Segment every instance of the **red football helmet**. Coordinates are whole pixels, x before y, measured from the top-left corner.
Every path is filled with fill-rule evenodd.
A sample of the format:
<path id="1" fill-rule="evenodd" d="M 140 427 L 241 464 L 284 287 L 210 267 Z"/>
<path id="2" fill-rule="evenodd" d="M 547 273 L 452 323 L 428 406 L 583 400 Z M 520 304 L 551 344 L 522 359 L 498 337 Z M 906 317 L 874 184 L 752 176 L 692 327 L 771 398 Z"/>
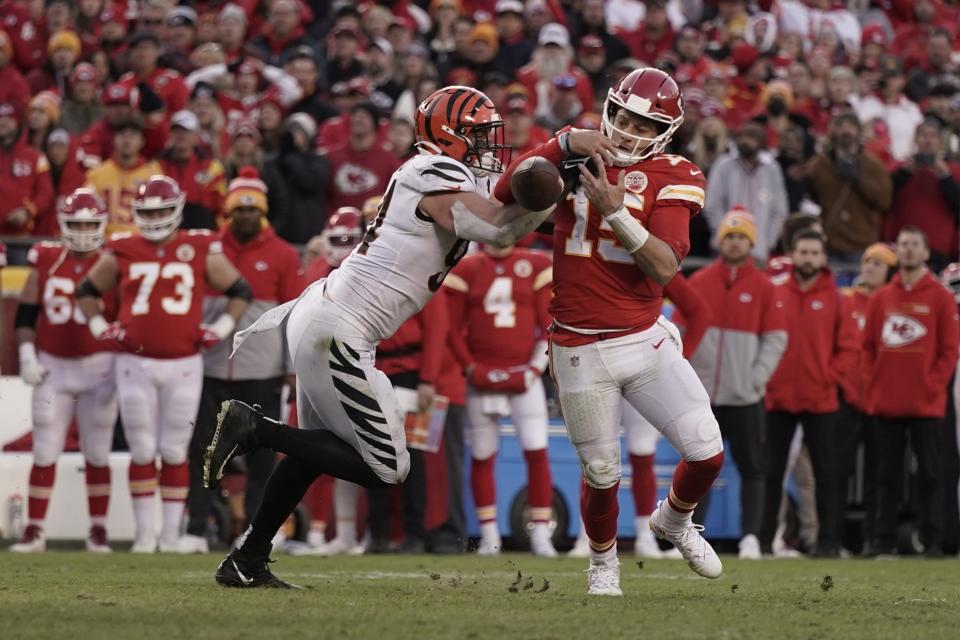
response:
<path id="1" fill-rule="evenodd" d="M 433 93 L 419 105 L 415 118 L 417 146 L 427 153 L 441 153 L 456 159 L 478 171 L 502 172 L 510 161 L 511 147 L 504 143 L 503 122 L 491 100 L 479 90 L 464 86 L 448 86 Z"/>
<path id="2" fill-rule="evenodd" d="M 185 199 L 185 195 L 176 181 L 169 177 L 161 175 L 153 175 L 144 183 L 140 185 L 133 207 L 134 220 L 142 236 L 149 240 L 157 242 L 170 236 L 180 226 Z"/>
<path id="3" fill-rule="evenodd" d="M 960 305 L 960 263 L 955 262 L 948 265 L 940 274 L 940 280 L 954 295 L 956 300 Z"/>
<path id="4" fill-rule="evenodd" d="M 109 218 L 106 208 L 102 200 L 93 189 L 85 188 L 78 188 L 67 197 L 57 215 L 63 243 L 68 249 L 79 252 L 87 252 L 96 250 L 104 243 L 105 231 Z"/>
<path id="5" fill-rule="evenodd" d="M 601 132 L 622 146 L 615 154 L 615 163 L 620 166 L 628 166 L 662 152 L 684 119 L 680 89 L 674 80 L 663 71 L 649 67 L 634 70 L 622 78 L 619 83 L 608 91 L 602 115 Z M 654 121 L 659 135 L 652 138 L 637 136 L 624 131 L 613 124 L 617 114 L 621 109 Z"/>
<path id="6" fill-rule="evenodd" d="M 323 231 L 325 258 L 331 266 L 338 267 L 360 242 L 364 232 L 363 217 L 361 210 L 355 207 L 340 207 L 328 220 Z"/>

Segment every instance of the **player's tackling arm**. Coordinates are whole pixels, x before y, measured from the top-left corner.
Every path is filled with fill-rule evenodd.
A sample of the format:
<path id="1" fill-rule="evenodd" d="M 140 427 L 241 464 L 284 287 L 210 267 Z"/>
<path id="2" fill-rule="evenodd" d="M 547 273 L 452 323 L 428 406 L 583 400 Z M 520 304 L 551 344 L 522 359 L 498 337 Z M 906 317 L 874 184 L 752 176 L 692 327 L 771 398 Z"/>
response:
<path id="1" fill-rule="evenodd" d="M 436 223 L 465 240 L 475 241 L 501 248 L 512 246 L 520 239 L 537 228 L 555 210 L 555 205 L 544 210 L 531 212 L 516 204 L 504 205 L 471 192 L 450 192 L 425 196 L 420 200 L 419 208 L 430 216 Z"/>
<path id="2" fill-rule="evenodd" d="M 207 329 L 215 335 L 218 339 L 222 340 L 229 336 L 235 328 L 238 321 L 253 298 L 252 289 L 236 268 L 222 252 L 212 252 L 207 255 L 206 262 L 206 274 L 207 280 L 211 287 L 225 294 L 228 298 L 228 303 L 224 311 Z"/>
<path id="3" fill-rule="evenodd" d="M 88 323 L 88 327 L 95 338 L 100 339 L 110 326 L 101 313 L 101 297 L 116 286 L 119 275 L 119 269 L 116 257 L 110 253 L 106 253 L 101 256 L 88 273 L 86 278 L 78 286 L 76 294 L 77 303 Z"/>
<path id="4" fill-rule="evenodd" d="M 675 275 L 679 267 L 679 263 L 677 255 L 671 246 L 645 229 L 641 223 L 628 212 L 624 204 L 625 186 L 625 171 L 619 171 L 617 184 L 610 184 L 602 171 L 600 177 L 595 176 L 582 164 L 579 169 L 581 176 L 580 181 L 590 202 L 604 217 L 621 243 L 645 274 L 661 285 L 667 284 Z M 594 155 L 593 159 L 597 167 L 603 167 L 602 160 L 599 155 Z"/>

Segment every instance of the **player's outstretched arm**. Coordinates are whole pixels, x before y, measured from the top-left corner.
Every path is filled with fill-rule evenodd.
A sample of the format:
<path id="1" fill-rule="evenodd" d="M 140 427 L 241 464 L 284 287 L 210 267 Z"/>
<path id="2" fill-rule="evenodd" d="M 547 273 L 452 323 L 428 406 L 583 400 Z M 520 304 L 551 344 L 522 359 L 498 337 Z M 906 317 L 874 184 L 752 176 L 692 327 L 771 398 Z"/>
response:
<path id="1" fill-rule="evenodd" d="M 541 211 L 529 211 L 517 204 L 504 205 L 471 192 L 455 192 L 424 196 L 421 200 L 419 208 L 428 215 L 439 225 L 465 240 L 475 241 L 501 248 L 512 246 L 520 239 L 537 228 L 555 210 L 555 205 Z"/>
<path id="2" fill-rule="evenodd" d="M 599 177 L 593 175 L 584 164 L 579 167 L 580 181 L 590 202 L 604 217 L 621 243 L 645 274 L 661 285 L 666 285 L 675 275 L 679 267 L 677 255 L 670 245 L 653 235 L 634 217 L 630 214 L 624 204 L 625 186 L 625 171 L 620 171 L 617 183 L 611 185 L 603 171 Z M 598 154 L 594 154 L 593 159 L 597 167 L 603 167 L 602 159 Z"/>
<path id="3" fill-rule="evenodd" d="M 119 269 L 116 257 L 109 252 L 101 256 L 88 273 L 86 278 L 78 286 L 76 294 L 77 303 L 88 323 L 88 327 L 95 338 L 100 339 L 110 327 L 109 323 L 105 320 L 101 312 L 101 299 L 103 294 L 115 287 L 119 276 Z"/>
<path id="4" fill-rule="evenodd" d="M 206 276 L 211 287 L 225 294 L 229 299 L 225 310 L 212 324 L 204 329 L 213 334 L 209 340 L 205 337 L 205 341 L 211 342 L 224 339 L 232 333 L 238 321 L 253 298 L 252 290 L 247 282 L 224 254 L 220 253 L 209 253 L 206 260 Z"/>

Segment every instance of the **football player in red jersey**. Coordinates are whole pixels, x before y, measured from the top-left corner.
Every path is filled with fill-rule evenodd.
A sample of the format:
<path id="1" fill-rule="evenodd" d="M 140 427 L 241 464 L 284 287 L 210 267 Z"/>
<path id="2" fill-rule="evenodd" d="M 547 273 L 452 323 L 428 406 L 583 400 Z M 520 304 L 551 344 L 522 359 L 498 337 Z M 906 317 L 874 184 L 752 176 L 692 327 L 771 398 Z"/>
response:
<path id="1" fill-rule="evenodd" d="M 32 387 L 33 450 L 34 460 L 29 479 L 28 524 L 21 541 L 11 547 L 11 552 L 45 552 L 44 522 L 55 478 L 57 460 L 62 452 L 70 424 L 76 418 L 84 460 L 91 527 L 86 547 L 91 552 L 109 552 L 105 524 L 110 488 L 109 455 L 117 412 L 114 378 L 114 354 L 108 346 L 93 339 L 86 329 L 86 320 L 74 302 L 77 285 L 97 259 L 103 242 L 108 216 L 102 201 L 91 189 L 78 189 L 69 196 L 58 214 L 62 242 L 39 242 L 31 248 L 27 257 L 32 269 L 22 290 L 15 320 L 21 379 Z M 115 317 L 115 302 L 111 297 L 104 312 L 109 317 Z"/>
<path id="2" fill-rule="evenodd" d="M 707 394 L 689 363 L 682 358 L 677 328 L 661 316 L 662 287 L 673 278 L 689 248 L 689 220 L 700 211 L 704 199 L 702 171 L 686 159 L 662 153 L 683 119 L 681 94 L 674 80 L 660 70 L 644 68 L 628 73 L 608 94 L 602 117 L 602 132 L 617 146 L 609 162 L 597 154 L 578 164 L 571 192 L 555 211 L 553 329 L 551 336 L 551 361 L 569 434 L 581 460 L 585 481 L 580 508 L 591 546 L 587 593 L 599 595 L 621 595 L 616 545 L 620 451 L 621 399 L 626 399 L 674 445 L 684 458 L 676 469 L 669 497 L 651 515 L 650 526 L 656 534 L 674 543 L 697 573 L 714 579 L 722 573 L 721 561 L 692 522 L 692 511 L 718 475 L 723 463 L 723 442 Z M 573 164 L 572 132 L 565 130 L 529 154 L 543 156 L 565 168 Z M 512 202 L 509 168 L 494 193 L 501 202 Z"/>
<path id="3" fill-rule="evenodd" d="M 484 246 L 482 251 L 467 256 L 454 268 L 445 280 L 450 308 L 450 327 L 463 327 L 463 331 L 450 331 L 450 346 L 468 378 L 467 410 L 472 461 L 471 483 L 477 516 L 481 526 L 481 539 L 477 551 L 481 555 L 499 554 L 501 542 L 497 521 L 494 465 L 499 443 L 500 419 L 510 415 L 523 450 L 528 472 L 528 497 L 533 525 L 531 533 L 531 549 L 535 556 L 556 557 L 548 526 L 552 513 L 552 483 L 547 455 L 548 412 L 541 376 L 547 366 L 546 337 L 551 320 L 548 310 L 552 272 L 551 259 L 545 254 L 524 249 Z"/>
<path id="4" fill-rule="evenodd" d="M 156 175 L 141 186 L 132 209 L 139 233 L 115 234 L 76 292 L 79 304 L 94 338 L 119 343 L 120 351 L 116 359 L 116 374 L 121 418 L 132 456 L 129 477 L 137 530 L 133 552 L 154 553 L 158 545 L 154 516 L 157 479 L 156 457 L 159 452 L 162 462 L 158 479 L 163 503 L 163 524 L 159 542 L 160 552 L 176 552 L 188 481 L 187 453 L 201 395 L 203 366 L 200 350 L 232 335 L 237 320 L 253 297 L 250 287 L 224 255 L 220 241 L 207 230 L 179 231 L 185 197 L 178 184 L 169 177 Z M 206 286 L 222 292 L 230 299 L 223 314 L 210 326 L 201 325 Z M 111 325 L 100 312 L 100 296 L 117 287 L 119 298 L 119 321 Z"/>

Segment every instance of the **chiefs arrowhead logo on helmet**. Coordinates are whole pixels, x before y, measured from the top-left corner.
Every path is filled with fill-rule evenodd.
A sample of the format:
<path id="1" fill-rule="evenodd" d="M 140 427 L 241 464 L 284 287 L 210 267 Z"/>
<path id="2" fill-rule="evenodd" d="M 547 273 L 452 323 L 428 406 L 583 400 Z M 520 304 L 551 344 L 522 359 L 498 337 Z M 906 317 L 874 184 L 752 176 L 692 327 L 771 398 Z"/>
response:
<path id="1" fill-rule="evenodd" d="M 177 230 L 182 220 L 182 213 L 185 201 L 185 195 L 176 181 L 167 176 L 154 175 L 139 187 L 137 195 L 132 207 L 134 220 L 143 237 L 154 242 L 164 240 Z"/>
<path id="2" fill-rule="evenodd" d="M 103 244 L 105 237 L 105 231 L 109 218 L 104 203 L 94 190 L 87 188 L 79 188 L 67 197 L 57 215 L 63 243 L 70 250 L 80 252 L 87 252 L 96 250 Z"/>
<path id="3" fill-rule="evenodd" d="M 633 71 L 623 77 L 617 85 L 609 90 L 603 109 L 601 131 L 617 145 L 618 150 L 615 154 L 615 163 L 621 166 L 628 166 L 663 152 L 683 120 L 683 113 L 680 89 L 674 80 L 663 71 L 653 68 L 641 68 Z M 628 113 L 650 121 L 658 135 L 651 137 L 636 135 L 624 130 L 632 124 Z"/>
<path id="4" fill-rule="evenodd" d="M 463 86 L 448 86 L 433 93 L 419 105 L 415 118 L 417 145 L 423 152 L 430 154 L 441 153 L 462 162 L 477 172 L 502 172 L 510 161 L 511 147 L 504 143 L 503 122 L 493 103 L 485 94 L 474 88 Z"/>

